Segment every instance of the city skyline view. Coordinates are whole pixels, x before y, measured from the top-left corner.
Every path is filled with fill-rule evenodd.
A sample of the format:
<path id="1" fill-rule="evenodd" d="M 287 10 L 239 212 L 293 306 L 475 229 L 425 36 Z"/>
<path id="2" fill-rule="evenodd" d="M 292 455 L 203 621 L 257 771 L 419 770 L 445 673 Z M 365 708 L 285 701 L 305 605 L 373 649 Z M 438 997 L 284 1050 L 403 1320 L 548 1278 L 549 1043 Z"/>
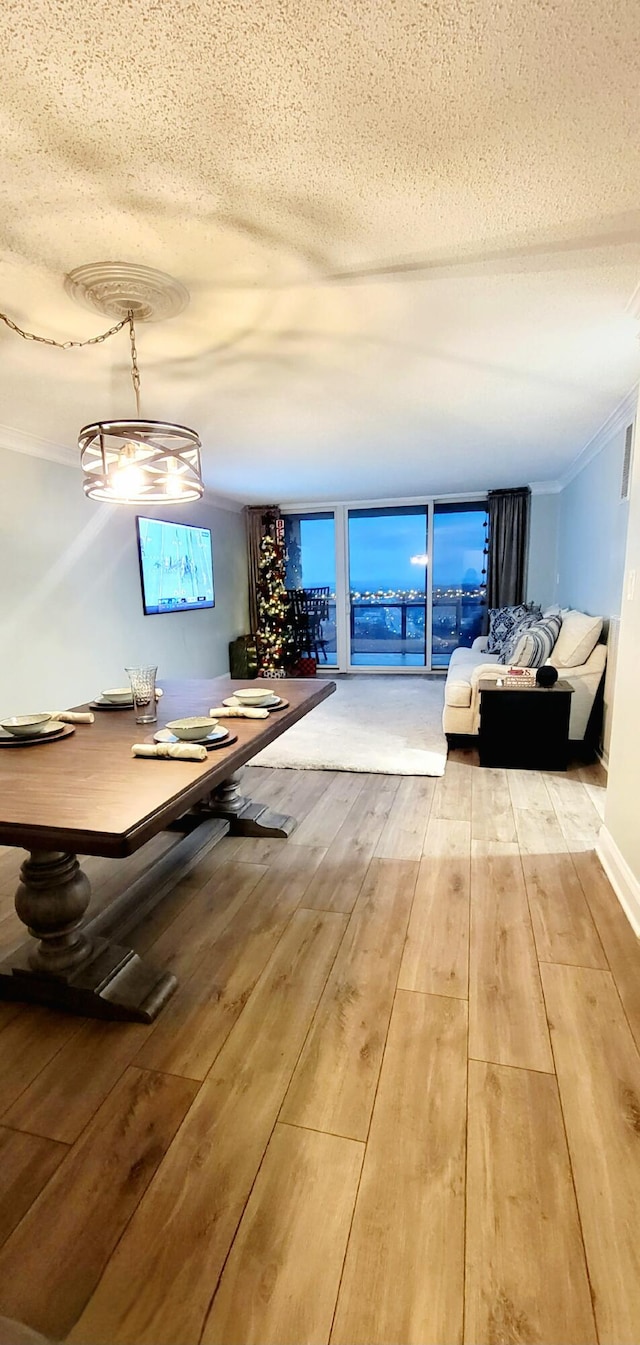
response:
<path id="1" fill-rule="evenodd" d="M 426 519 L 424 513 L 357 511 L 351 515 L 349 523 L 350 587 L 352 592 L 424 591 L 426 575 L 424 566 L 412 563 L 411 557 L 427 553 Z M 437 513 L 434 517 L 433 588 L 482 587 L 482 578 L 485 510 L 481 507 L 477 509 Z M 335 592 L 335 548 L 333 515 L 300 519 L 302 583 L 304 587 L 327 586 Z"/>

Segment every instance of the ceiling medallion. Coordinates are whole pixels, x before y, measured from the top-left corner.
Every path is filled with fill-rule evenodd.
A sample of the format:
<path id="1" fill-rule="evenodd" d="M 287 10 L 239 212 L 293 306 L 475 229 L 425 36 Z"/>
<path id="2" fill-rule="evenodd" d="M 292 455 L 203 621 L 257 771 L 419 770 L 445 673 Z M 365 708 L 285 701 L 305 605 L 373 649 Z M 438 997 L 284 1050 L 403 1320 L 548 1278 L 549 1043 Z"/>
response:
<path id="1" fill-rule="evenodd" d="M 66 276 L 64 286 L 68 295 L 85 307 L 117 320 L 126 319 L 131 310 L 136 321 L 162 321 L 176 316 L 185 309 L 189 302 L 189 292 L 181 282 L 157 269 L 127 262 L 98 262 L 77 267 Z"/>

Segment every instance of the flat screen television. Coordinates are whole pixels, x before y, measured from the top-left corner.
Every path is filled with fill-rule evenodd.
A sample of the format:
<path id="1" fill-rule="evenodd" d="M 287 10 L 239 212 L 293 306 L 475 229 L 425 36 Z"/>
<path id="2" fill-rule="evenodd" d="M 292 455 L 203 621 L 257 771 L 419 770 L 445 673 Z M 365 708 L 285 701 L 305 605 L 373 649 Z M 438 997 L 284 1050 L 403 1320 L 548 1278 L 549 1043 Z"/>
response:
<path id="1" fill-rule="evenodd" d="M 211 531 L 206 528 L 137 516 L 136 522 L 144 614 L 163 614 L 210 608 L 215 606 Z"/>

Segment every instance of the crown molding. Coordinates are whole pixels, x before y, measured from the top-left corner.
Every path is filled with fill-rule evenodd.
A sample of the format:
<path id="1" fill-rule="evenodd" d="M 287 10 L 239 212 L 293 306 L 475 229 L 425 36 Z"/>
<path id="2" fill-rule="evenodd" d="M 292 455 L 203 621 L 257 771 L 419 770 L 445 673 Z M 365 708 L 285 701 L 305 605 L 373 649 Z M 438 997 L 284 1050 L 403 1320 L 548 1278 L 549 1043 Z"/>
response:
<path id="1" fill-rule="evenodd" d="M 611 440 L 615 435 L 625 429 L 629 423 L 635 421 L 637 410 L 640 385 L 636 383 L 629 391 L 603 423 L 559 479 L 561 490 L 566 487 L 598 454 Z"/>
<path id="2" fill-rule="evenodd" d="M 421 495 L 398 497 L 376 497 L 372 499 L 360 499 L 338 500 L 331 498 L 322 501 L 302 502 L 288 502 L 279 506 L 283 514 L 329 512 L 335 509 L 392 508 L 428 505 L 431 501 L 435 503 L 474 502 L 486 502 L 488 489 L 481 491 L 458 492 L 450 494 Z"/>
<path id="3" fill-rule="evenodd" d="M 0 447 L 10 451 L 55 462 L 61 465 L 79 468 L 79 454 L 77 446 L 71 447 L 54 442 L 4 424 L 0 424 Z"/>
<path id="4" fill-rule="evenodd" d="M 615 408 L 561 476 L 554 480 L 529 482 L 532 495 L 555 494 L 560 492 L 587 466 L 618 432 L 622 431 L 636 417 L 640 384 L 636 383 Z M 78 449 L 52 441 L 0 423 L 0 448 L 55 462 L 66 467 L 79 468 Z M 380 499 L 361 501 L 319 502 L 297 504 L 287 503 L 282 512 L 297 512 L 302 510 L 313 512 L 335 507 L 337 503 L 352 507 L 398 506 L 425 502 L 432 497 L 421 496 L 401 499 Z M 222 495 L 205 487 L 204 503 L 233 512 L 242 512 L 244 501 Z M 434 498 L 444 501 L 484 499 L 487 492 L 474 491 L 451 495 L 441 494 Z"/>
<path id="5" fill-rule="evenodd" d="M 563 488 L 561 480 L 557 480 L 530 482 L 529 486 L 532 496 L 555 494 L 560 493 Z"/>

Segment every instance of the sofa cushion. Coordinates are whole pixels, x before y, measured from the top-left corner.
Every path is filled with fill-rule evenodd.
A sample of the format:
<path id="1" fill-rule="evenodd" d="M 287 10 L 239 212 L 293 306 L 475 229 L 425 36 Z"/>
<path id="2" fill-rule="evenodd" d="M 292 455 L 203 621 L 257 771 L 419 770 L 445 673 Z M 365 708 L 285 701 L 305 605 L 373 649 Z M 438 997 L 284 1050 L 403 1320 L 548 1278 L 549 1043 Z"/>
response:
<path id="1" fill-rule="evenodd" d="M 445 704 L 451 707 L 465 709 L 470 707 L 472 696 L 472 674 L 477 667 L 491 663 L 498 663 L 498 655 L 488 655 L 484 650 L 471 649 L 467 647 L 458 647 L 451 655 L 445 687 Z"/>
<path id="2" fill-rule="evenodd" d="M 463 677 L 450 676 L 447 677 L 445 688 L 445 704 L 453 707 L 462 708 L 468 708 L 471 703 L 471 682 Z"/>
<path id="3" fill-rule="evenodd" d="M 518 630 L 503 655 L 505 664 L 520 667 L 539 667 L 550 658 L 555 648 L 561 630 L 562 620 L 559 615 L 553 615 Z"/>
<path id="4" fill-rule="evenodd" d="M 486 657 L 483 651 L 475 650 L 465 646 L 459 646 L 452 652 L 449 664 L 449 670 L 453 669 L 464 675 L 464 670 L 469 670 L 469 672 L 479 663 L 485 661 Z"/>
<path id="5" fill-rule="evenodd" d="M 571 610 L 563 614 L 562 626 L 558 640 L 553 652 L 553 663 L 558 669 L 562 668 L 579 667 L 586 662 L 599 640 L 603 624 L 602 618 L 590 616 L 575 610 Z"/>
<path id="6" fill-rule="evenodd" d="M 539 608 L 533 609 L 524 604 L 519 604 L 489 610 L 489 633 L 486 648 L 487 653 L 501 654 L 518 627 L 528 619 L 535 620 L 539 618 L 540 612 Z"/>

